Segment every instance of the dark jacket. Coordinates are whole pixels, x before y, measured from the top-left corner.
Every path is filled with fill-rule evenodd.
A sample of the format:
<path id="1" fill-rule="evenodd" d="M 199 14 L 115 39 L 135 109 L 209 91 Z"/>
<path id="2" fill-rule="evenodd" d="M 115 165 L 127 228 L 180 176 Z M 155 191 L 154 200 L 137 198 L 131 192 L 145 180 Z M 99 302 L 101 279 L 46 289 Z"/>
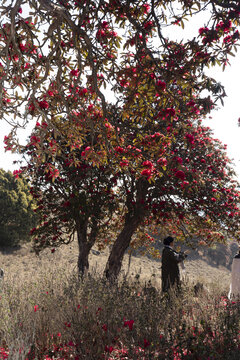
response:
<path id="1" fill-rule="evenodd" d="M 164 292 L 168 291 L 170 287 L 175 286 L 179 288 L 180 284 L 180 274 L 178 264 L 184 260 L 186 256 L 184 253 L 179 253 L 167 246 L 165 246 L 162 252 L 162 291 Z"/>

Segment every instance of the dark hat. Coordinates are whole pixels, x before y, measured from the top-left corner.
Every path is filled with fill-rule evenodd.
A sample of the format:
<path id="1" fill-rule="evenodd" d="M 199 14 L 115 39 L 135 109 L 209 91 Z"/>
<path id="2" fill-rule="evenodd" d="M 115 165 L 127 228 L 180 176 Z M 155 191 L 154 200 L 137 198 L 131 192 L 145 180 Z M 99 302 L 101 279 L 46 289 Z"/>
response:
<path id="1" fill-rule="evenodd" d="M 163 244 L 166 245 L 170 245 L 174 240 L 174 238 L 170 236 L 166 237 L 163 241 Z"/>

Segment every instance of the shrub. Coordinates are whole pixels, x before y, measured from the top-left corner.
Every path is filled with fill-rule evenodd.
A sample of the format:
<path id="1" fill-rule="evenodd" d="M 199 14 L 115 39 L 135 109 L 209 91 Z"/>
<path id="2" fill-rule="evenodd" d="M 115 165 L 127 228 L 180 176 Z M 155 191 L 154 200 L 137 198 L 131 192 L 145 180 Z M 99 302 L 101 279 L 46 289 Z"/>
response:
<path id="1" fill-rule="evenodd" d="M 21 240 L 28 241 L 30 238 L 30 229 L 34 226 L 35 220 L 33 209 L 33 202 L 30 194 L 28 185 L 25 180 L 20 178 L 16 179 L 10 171 L 6 172 L 2 169 L 0 169 L 0 246 L 12 246 L 18 244 Z"/>

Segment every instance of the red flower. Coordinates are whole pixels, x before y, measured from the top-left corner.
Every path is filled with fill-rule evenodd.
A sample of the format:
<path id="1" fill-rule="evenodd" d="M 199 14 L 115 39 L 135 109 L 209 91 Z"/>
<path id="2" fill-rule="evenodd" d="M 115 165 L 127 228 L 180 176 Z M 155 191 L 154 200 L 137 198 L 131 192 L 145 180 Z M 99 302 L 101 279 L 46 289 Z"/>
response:
<path id="1" fill-rule="evenodd" d="M 111 346 L 107 346 L 106 344 L 105 349 L 105 351 L 110 353 L 115 349 Z"/>
<path id="2" fill-rule="evenodd" d="M 166 83 L 164 81 L 158 80 L 157 83 L 156 83 L 160 90 L 163 91 L 166 89 Z"/>
<path id="3" fill-rule="evenodd" d="M 43 109 L 47 110 L 49 107 L 49 103 L 45 100 L 40 101 L 38 103 L 40 108 Z"/>
<path id="4" fill-rule="evenodd" d="M 144 348 L 148 347 L 150 344 L 150 342 L 144 338 Z"/>
<path id="5" fill-rule="evenodd" d="M 115 151 L 119 153 L 123 153 L 124 151 L 124 149 L 122 147 L 118 146 L 115 148 Z"/>
<path id="6" fill-rule="evenodd" d="M 185 174 L 182 170 L 178 170 L 177 172 L 176 170 L 175 176 L 180 179 L 183 180 L 185 179 Z"/>
<path id="7" fill-rule="evenodd" d="M 124 327 L 127 327 L 128 326 L 130 331 L 131 330 L 133 329 L 134 320 L 127 320 L 129 321 L 124 321 Z"/>
<path id="8" fill-rule="evenodd" d="M 39 306 L 37 305 L 35 305 L 34 308 L 34 312 L 37 312 L 39 310 Z"/>
<path id="9" fill-rule="evenodd" d="M 35 145 L 40 142 L 40 138 L 38 138 L 38 137 L 34 135 L 30 137 L 30 143 L 33 145 Z"/>
<path id="10" fill-rule="evenodd" d="M 120 165 L 119 163 L 120 167 L 124 167 L 129 165 L 129 162 L 126 160 L 120 161 Z"/>
<path id="11" fill-rule="evenodd" d="M 147 168 L 152 169 L 153 167 L 153 165 L 151 161 L 147 160 L 143 162 L 142 166 L 146 167 Z"/>
<path id="12" fill-rule="evenodd" d="M 16 178 L 18 178 L 22 171 L 20 170 L 14 170 L 13 172 L 13 176 Z"/>
<path id="13" fill-rule="evenodd" d="M 102 327 L 102 328 L 106 333 L 108 328 L 107 325 L 108 324 L 103 324 Z"/>
<path id="14" fill-rule="evenodd" d="M 172 117 L 173 115 L 174 117 L 176 113 L 175 109 L 171 108 L 167 108 L 166 111 L 166 116 L 170 115 Z"/>
<path id="15" fill-rule="evenodd" d="M 78 70 L 74 70 L 74 69 L 70 71 L 70 74 L 73 76 L 78 76 L 79 71 Z"/>
<path id="16" fill-rule="evenodd" d="M 107 21 L 103 21 L 101 25 L 103 29 L 104 27 L 104 29 L 108 28 L 109 24 Z"/>
<path id="17" fill-rule="evenodd" d="M 151 21 L 146 22 L 144 25 L 144 27 L 146 30 L 150 30 L 153 26 L 153 22 Z"/>
<path id="18" fill-rule="evenodd" d="M 159 158 L 157 161 L 158 164 L 165 166 L 167 165 L 167 161 L 166 158 Z"/>
<path id="19" fill-rule="evenodd" d="M 144 169 L 143 171 L 142 169 L 141 175 L 150 177 L 152 174 L 152 173 L 151 169 Z"/>
<path id="20" fill-rule="evenodd" d="M 149 13 L 150 9 L 150 5 L 148 4 L 143 4 L 144 12 L 145 14 Z"/>

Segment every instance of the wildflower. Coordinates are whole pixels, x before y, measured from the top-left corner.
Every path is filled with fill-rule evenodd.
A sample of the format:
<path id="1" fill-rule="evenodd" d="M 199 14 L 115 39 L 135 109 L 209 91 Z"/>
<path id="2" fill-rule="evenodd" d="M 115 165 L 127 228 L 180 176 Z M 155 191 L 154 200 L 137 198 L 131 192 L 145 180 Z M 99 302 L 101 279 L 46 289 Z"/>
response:
<path id="1" fill-rule="evenodd" d="M 104 324 L 103 323 L 102 328 L 105 332 L 107 332 L 107 328 L 108 330 L 107 325 L 108 324 Z"/>
<path id="2" fill-rule="evenodd" d="M 144 348 L 148 347 L 149 345 L 150 347 L 150 342 L 144 338 Z"/>
<path id="3" fill-rule="evenodd" d="M 128 326 L 130 331 L 131 330 L 133 329 L 134 320 L 127 320 L 129 321 L 124 321 L 124 327 L 127 327 Z"/>

